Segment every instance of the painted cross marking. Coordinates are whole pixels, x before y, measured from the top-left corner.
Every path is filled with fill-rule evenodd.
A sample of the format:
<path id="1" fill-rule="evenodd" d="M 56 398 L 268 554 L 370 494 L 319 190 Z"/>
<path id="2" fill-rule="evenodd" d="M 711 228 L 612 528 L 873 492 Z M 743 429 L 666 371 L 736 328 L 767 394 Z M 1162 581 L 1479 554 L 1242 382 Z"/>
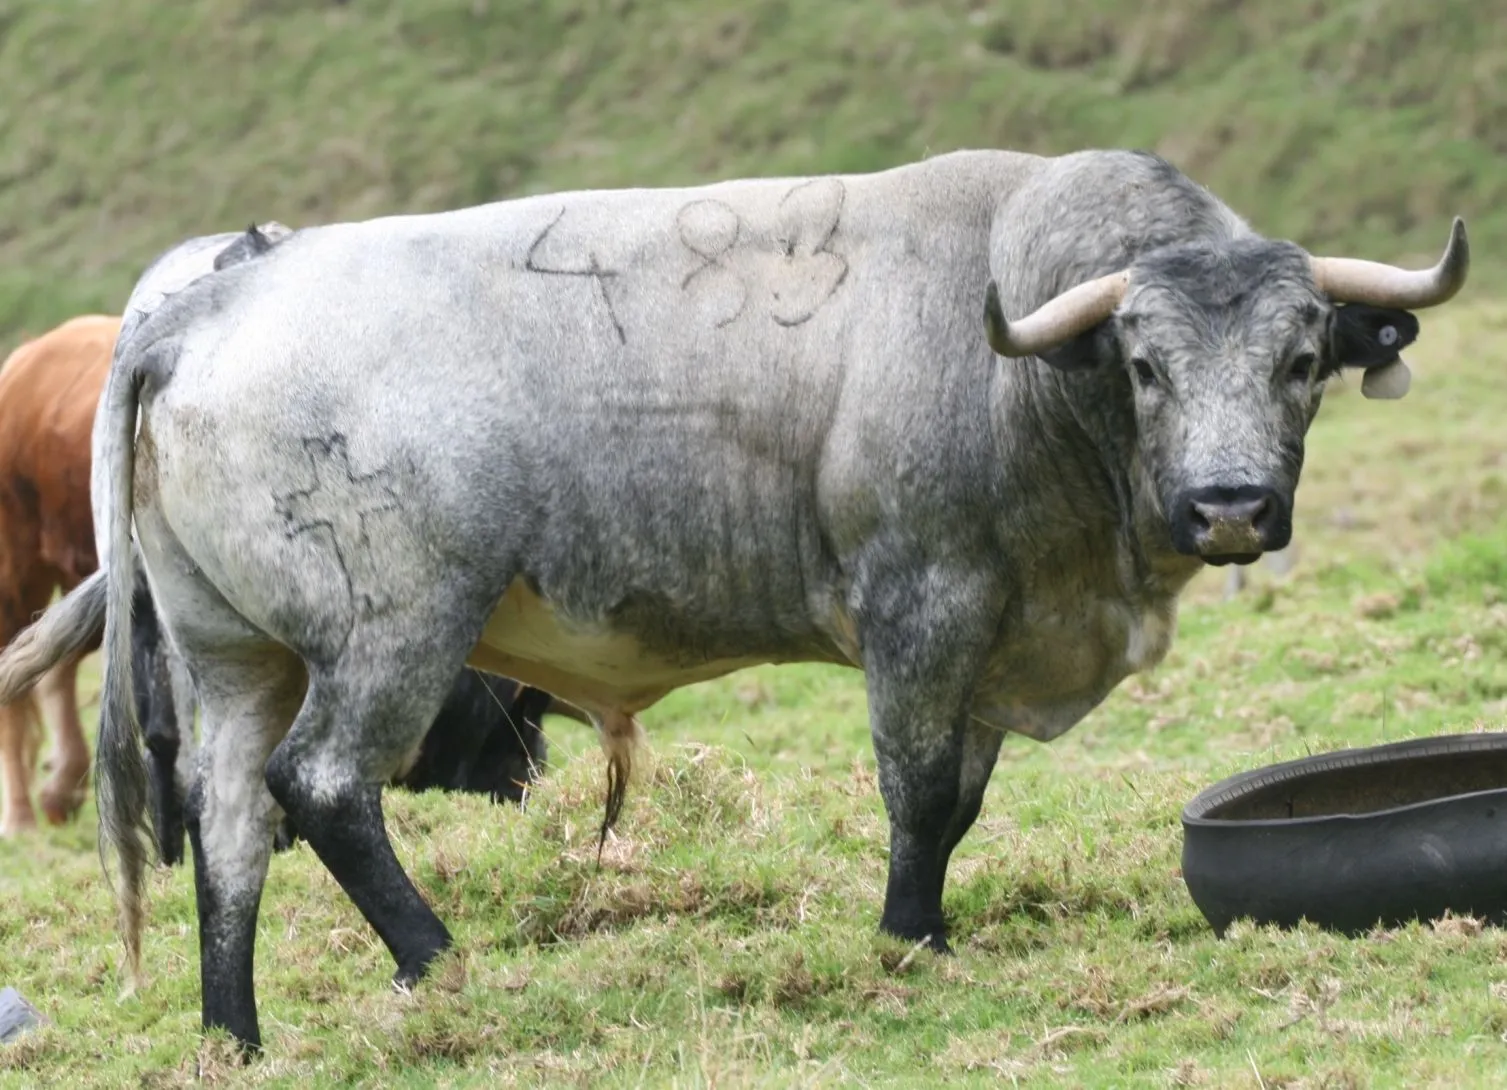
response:
<path id="1" fill-rule="evenodd" d="M 311 438 L 303 440 L 315 483 L 310 488 L 294 491 L 275 501 L 277 512 L 287 520 L 289 538 L 323 528 L 327 530 L 349 593 L 351 605 L 367 615 L 385 610 L 388 600 L 381 590 L 384 580 L 376 565 L 368 521 L 378 514 L 398 510 L 400 505 L 391 485 L 392 472 L 383 468 L 367 474 L 357 474 L 351 466 L 346 437 L 337 433 L 325 438 Z"/>

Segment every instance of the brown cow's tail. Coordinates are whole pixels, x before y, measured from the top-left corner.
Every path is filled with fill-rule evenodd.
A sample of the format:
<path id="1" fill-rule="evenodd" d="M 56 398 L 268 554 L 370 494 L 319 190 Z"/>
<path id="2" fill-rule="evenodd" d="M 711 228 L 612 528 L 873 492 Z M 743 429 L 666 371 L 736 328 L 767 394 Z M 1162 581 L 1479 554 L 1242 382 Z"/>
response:
<path id="1" fill-rule="evenodd" d="M 43 674 L 64 660 L 82 656 L 98 636 L 104 624 L 106 612 L 106 576 L 102 570 L 89 577 L 17 636 L 0 655 L 0 705 L 12 703 L 30 691 Z"/>
<path id="2" fill-rule="evenodd" d="M 97 754 L 96 798 L 100 824 L 99 848 L 108 878 L 111 849 L 119 859 L 120 881 L 116 889 L 120 926 L 126 950 L 130 989 L 141 980 L 140 946 L 145 872 L 154 844 L 148 819 L 148 772 L 140 744 L 132 682 L 131 611 L 134 587 L 134 562 L 131 539 L 136 422 L 143 374 L 118 352 L 98 411 L 108 414 L 102 453 L 108 466 L 109 511 L 105 626 L 104 631 L 104 666 Z"/>

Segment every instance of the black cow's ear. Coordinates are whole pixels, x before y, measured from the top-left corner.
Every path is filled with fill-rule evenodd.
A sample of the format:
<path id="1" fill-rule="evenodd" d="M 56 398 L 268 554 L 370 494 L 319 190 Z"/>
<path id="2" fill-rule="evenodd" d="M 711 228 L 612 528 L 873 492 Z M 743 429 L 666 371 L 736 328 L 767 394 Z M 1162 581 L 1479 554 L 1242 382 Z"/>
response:
<path id="1" fill-rule="evenodd" d="M 1401 351 L 1416 340 L 1420 324 L 1414 314 L 1405 310 L 1353 303 L 1337 306 L 1331 332 L 1331 347 L 1334 363 L 1341 367 L 1374 368 L 1397 360 Z"/>

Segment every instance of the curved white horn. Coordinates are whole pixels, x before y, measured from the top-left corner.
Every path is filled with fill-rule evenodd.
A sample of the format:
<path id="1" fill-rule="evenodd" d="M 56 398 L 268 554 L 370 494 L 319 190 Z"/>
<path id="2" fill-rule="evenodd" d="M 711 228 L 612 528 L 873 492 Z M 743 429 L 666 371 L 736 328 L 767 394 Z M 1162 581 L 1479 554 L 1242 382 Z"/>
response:
<path id="1" fill-rule="evenodd" d="M 1470 263 L 1469 246 L 1463 218 L 1455 217 L 1446 251 L 1438 263 L 1428 270 L 1408 270 L 1387 264 L 1351 258 L 1310 257 L 1312 272 L 1319 289 L 1336 302 L 1359 303 L 1404 309 L 1418 309 L 1442 304 L 1454 296 L 1465 283 Z"/>
<path id="2" fill-rule="evenodd" d="M 1122 270 L 1081 284 L 1061 293 L 1030 314 L 1010 323 L 1003 314 L 996 283 L 991 279 L 986 290 L 985 313 L 986 336 L 991 347 L 1000 356 L 1019 358 L 1040 354 L 1062 344 L 1108 318 L 1122 300 L 1129 284 L 1129 271 Z"/>

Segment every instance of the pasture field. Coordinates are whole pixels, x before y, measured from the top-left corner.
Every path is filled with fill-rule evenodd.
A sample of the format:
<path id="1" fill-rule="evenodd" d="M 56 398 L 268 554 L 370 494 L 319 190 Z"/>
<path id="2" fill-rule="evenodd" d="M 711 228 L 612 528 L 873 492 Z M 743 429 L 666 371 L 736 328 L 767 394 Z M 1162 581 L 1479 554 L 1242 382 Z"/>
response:
<path id="1" fill-rule="evenodd" d="M 1179 642 L 1156 673 L 1129 682 L 1077 729 L 1051 745 L 1008 740 L 980 821 L 956 853 L 947 898 L 958 956 L 941 959 L 876 935 L 887 843 L 858 673 L 822 668 L 760 668 L 677 693 L 644 716 L 654 753 L 598 870 L 594 849 L 604 763 L 589 733 L 571 721 L 548 720 L 556 765 L 523 812 L 469 798 L 388 793 L 388 820 L 400 855 L 456 935 L 460 953 L 410 995 L 393 991 L 387 954 L 305 845 L 274 860 L 260 919 L 258 977 L 266 1055 L 238 1070 L 225 1039 L 200 1040 L 193 886 L 187 869 L 153 875 L 146 942 L 148 986 L 123 1000 L 111 901 L 93 849 L 93 816 L 24 844 L 0 843 L 0 983 L 17 985 L 55 1024 L 0 1050 L 0 1086 L 189 1085 L 197 1067 L 224 1085 L 548 1086 L 969 1086 L 1497 1087 L 1507 1083 L 1507 934 L 1464 918 L 1349 938 L 1239 926 L 1217 942 L 1179 879 L 1180 806 L 1212 779 L 1262 763 L 1347 745 L 1504 726 L 1507 692 L 1507 309 L 1475 299 L 1424 317 L 1411 396 L 1400 402 L 1365 402 L 1354 384 L 1333 386 L 1313 431 L 1297 515 L 1298 565 L 1281 579 L 1258 567 L 1246 595 L 1223 603 L 1219 572 L 1202 575 L 1183 612 Z"/>
<path id="2" fill-rule="evenodd" d="M 845 2 L 646 0 L 208 0 L 189 6 L 138 0 L 6 0 L 0 6 L 0 327 L 6 345 L 84 310 L 115 311 L 146 262 L 178 238 L 275 218 L 291 225 L 435 209 L 566 187 L 692 183 L 736 175 L 876 169 L 958 147 L 1139 146 L 1162 152 L 1270 234 L 1381 260 L 1434 260 L 1455 212 L 1467 217 L 1478 269 L 1460 302 L 1423 315 L 1412 394 L 1402 402 L 1364 402 L 1355 383 L 1334 387 L 1314 429 L 1297 511 L 1297 567 L 1281 578 L 1259 566 L 1245 595 L 1221 601 L 1222 572 L 1206 572 L 1185 601 L 1178 642 L 1158 671 L 1125 684 L 1077 729 L 1050 745 L 1008 740 L 980 821 L 955 854 L 947 897 L 958 956 L 941 959 L 876 935 L 887 847 L 859 674 L 827 668 L 756 669 L 677 693 L 644 716 L 654 754 L 597 869 L 603 759 L 579 724 L 550 719 L 553 767 L 524 812 L 463 797 L 387 795 L 396 849 L 458 939 L 458 955 L 409 995 L 392 991 L 387 953 L 304 845 L 274 860 L 260 919 L 258 986 L 266 1055 L 242 1070 L 224 1039 L 201 1040 L 193 887 L 187 868 L 151 877 L 144 990 L 123 999 L 112 901 L 97 860 L 92 802 L 78 824 L 0 847 L 0 986 L 14 985 L 54 1023 L 0 1050 L 0 1086 L 171 1087 L 207 1080 L 230 1086 L 712 1086 L 1499 1087 L 1507 1084 L 1507 933 L 1463 919 L 1348 938 L 1238 926 L 1217 942 L 1179 879 L 1181 805 L 1214 778 L 1309 752 L 1442 732 L 1503 728 L 1507 713 L 1507 307 L 1493 301 L 1507 255 L 1507 24 L 1485 0 L 1312 0 L 1242 5 L 1225 0 L 853 0 Z"/>

